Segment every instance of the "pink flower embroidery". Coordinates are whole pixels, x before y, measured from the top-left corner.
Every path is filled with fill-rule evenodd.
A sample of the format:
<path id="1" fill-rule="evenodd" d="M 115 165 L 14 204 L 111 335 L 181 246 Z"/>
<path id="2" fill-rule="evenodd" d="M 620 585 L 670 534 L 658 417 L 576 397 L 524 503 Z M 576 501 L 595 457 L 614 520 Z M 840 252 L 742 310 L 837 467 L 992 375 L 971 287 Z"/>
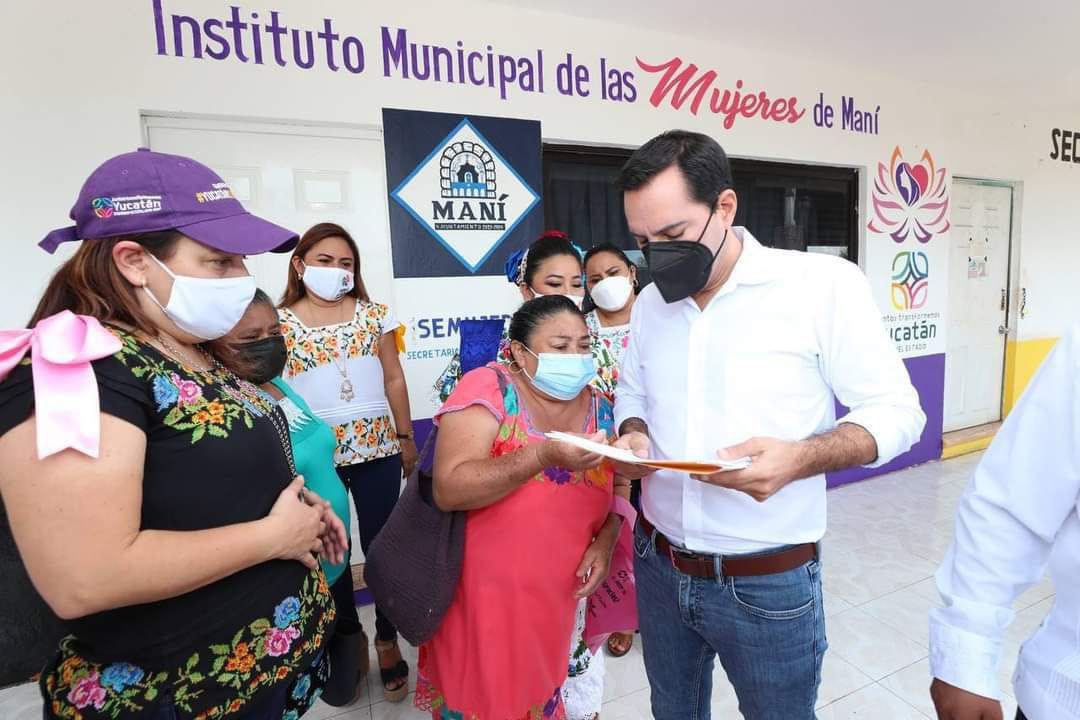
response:
<path id="1" fill-rule="evenodd" d="M 173 373 L 172 378 L 179 391 L 179 405 L 184 406 L 193 404 L 199 401 L 202 397 L 202 392 L 200 387 L 194 382 L 180 378 L 177 374 Z"/>
<path id="2" fill-rule="evenodd" d="M 103 708 L 106 698 L 106 692 L 99 682 L 99 675 L 96 671 L 79 681 L 77 685 L 70 690 L 67 699 L 78 709 L 83 709 L 90 705 L 99 711 Z"/>
<path id="3" fill-rule="evenodd" d="M 280 657 L 289 652 L 293 641 L 300 637 L 300 632 L 294 625 L 283 629 L 274 627 L 267 630 L 267 639 L 266 646 L 268 655 L 272 657 Z"/>

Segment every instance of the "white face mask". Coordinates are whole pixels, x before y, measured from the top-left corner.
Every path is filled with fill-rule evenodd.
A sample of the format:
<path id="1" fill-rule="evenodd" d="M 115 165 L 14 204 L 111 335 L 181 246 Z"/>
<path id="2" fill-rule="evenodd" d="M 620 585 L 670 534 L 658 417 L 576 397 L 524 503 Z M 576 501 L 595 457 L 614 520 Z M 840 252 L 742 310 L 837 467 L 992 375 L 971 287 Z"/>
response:
<path id="1" fill-rule="evenodd" d="M 174 280 L 167 305 L 162 305 L 146 285 L 144 288 L 151 299 L 178 328 L 204 341 L 217 339 L 227 334 L 239 323 L 255 295 L 256 287 L 255 277 L 249 275 L 229 278 L 199 278 L 175 275 L 160 259 L 150 255 Z"/>
<path id="2" fill-rule="evenodd" d="M 566 298 L 573 302 L 578 309 L 582 308 L 584 300 L 584 295 L 573 295 L 565 293 L 541 293 L 530 287 L 529 289 L 532 290 L 534 297 L 539 297 L 548 295 L 555 296 L 561 296 Z"/>
<path id="3" fill-rule="evenodd" d="M 611 276 L 602 280 L 590 290 L 590 295 L 596 306 L 607 312 L 615 312 L 624 308 L 629 301 L 633 288 L 629 278 L 625 276 Z"/>
<path id="4" fill-rule="evenodd" d="M 354 271 L 333 267 L 306 266 L 306 264 L 302 278 L 305 287 L 316 296 L 328 302 L 336 302 L 345 296 L 354 286 Z"/>

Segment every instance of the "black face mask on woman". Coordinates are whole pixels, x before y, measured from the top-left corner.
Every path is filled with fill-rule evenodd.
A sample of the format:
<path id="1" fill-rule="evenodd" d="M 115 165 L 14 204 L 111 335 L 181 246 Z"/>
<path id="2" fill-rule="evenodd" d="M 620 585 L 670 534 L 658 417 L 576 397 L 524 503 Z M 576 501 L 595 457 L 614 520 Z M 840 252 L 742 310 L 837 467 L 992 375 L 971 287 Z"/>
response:
<path id="1" fill-rule="evenodd" d="M 283 336 L 277 335 L 255 341 L 232 346 L 238 357 L 239 363 L 243 366 L 247 380 L 256 385 L 261 385 L 279 376 L 285 368 L 287 357 L 287 352 Z"/>
<path id="2" fill-rule="evenodd" d="M 642 250 L 648 265 L 651 278 L 666 303 L 677 302 L 700 292 L 708 282 L 714 262 L 724 247 L 728 232 L 727 228 L 717 253 L 712 253 L 701 241 L 710 224 L 715 211 L 715 203 L 710 209 L 710 216 L 696 241 L 674 240 L 647 244 Z"/>

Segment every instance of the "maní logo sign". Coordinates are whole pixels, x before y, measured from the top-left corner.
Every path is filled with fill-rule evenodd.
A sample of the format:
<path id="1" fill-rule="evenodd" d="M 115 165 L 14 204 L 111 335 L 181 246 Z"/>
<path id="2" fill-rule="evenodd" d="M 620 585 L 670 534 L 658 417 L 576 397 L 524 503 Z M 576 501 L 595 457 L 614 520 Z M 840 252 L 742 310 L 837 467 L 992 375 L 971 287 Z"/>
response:
<path id="1" fill-rule="evenodd" d="M 922 309 L 927 303 L 929 291 L 929 262 L 926 253 L 918 251 L 905 251 L 897 254 L 894 258 L 892 266 L 891 302 L 894 308 L 901 311 Z"/>
<path id="2" fill-rule="evenodd" d="M 390 195 L 471 272 L 475 272 L 539 201 L 539 196 L 503 158 L 495 147 L 465 118 L 413 171 Z"/>

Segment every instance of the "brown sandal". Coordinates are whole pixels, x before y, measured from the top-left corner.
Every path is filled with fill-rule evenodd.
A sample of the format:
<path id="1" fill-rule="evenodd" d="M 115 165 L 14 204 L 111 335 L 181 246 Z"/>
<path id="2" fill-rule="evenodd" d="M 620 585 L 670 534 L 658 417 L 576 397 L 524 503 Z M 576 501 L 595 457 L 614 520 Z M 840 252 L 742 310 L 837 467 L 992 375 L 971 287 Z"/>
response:
<path id="1" fill-rule="evenodd" d="M 384 700 L 394 703 L 403 701 L 409 695 L 409 667 L 402 657 L 397 641 L 386 642 L 376 640 L 375 645 L 377 653 L 379 657 L 380 673 L 383 688 Z"/>
<path id="2" fill-rule="evenodd" d="M 634 635 L 629 633 L 613 633 L 608 638 L 606 644 L 606 648 L 609 655 L 615 658 L 619 658 L 628 654 L 633 647 Z M 619 647 L 624 643 L 624 647 Z"/>

